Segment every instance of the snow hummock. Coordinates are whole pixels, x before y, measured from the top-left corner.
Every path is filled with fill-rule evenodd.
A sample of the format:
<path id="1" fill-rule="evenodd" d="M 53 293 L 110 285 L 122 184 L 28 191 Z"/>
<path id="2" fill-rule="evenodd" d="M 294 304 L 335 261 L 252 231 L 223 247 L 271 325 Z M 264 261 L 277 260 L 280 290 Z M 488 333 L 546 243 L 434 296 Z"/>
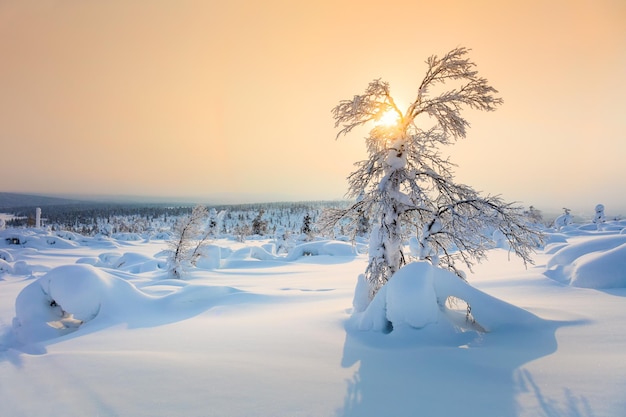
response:
<path id="1" fill-rule="evenodd" d="M 422 328 L 428 325 L 437 323 L 439 310 L 434 284 L 435 268 L 428 262 L 416 262 L 407 265 L 396 273 L 388 283 L 385 296 L 386 300 L 386 317 L 396 328 L 401 325 L 407 325 L 413 328 Z"/>
<path id="2" fill-rule="evenodd" d="M 421 329 L 427 326 L 443 326 L 445 330 L 454 332 L 472 330 L 479 332 L 493 331 L 508 327 L 515 327 L 534 324 L 539 319 L 532 314 L 495 298 L 473 287 L 451 272 L 435 267 L 426 261 L 418 261 L 406 265 L 396 272 L 385 286 L 379 291 L 366 309 L 361 314 L 358 310 L 351 319 L 358 330 L 372 330 L 384 332 L 405 328 Z M 471 318 L 455 316 L 445 304 L 451 298 L 463 301 L 471 306 Z"/>
<path id="3" fill-rule="evenodd" d="M 578 287 L 602 289 L 613 288 L 626 288 L 626 235 L 621 234 L 617 235 L 590 237 L 565 246 L 556 252 L 548 262 L 546 275 L 558 281 Z"/>

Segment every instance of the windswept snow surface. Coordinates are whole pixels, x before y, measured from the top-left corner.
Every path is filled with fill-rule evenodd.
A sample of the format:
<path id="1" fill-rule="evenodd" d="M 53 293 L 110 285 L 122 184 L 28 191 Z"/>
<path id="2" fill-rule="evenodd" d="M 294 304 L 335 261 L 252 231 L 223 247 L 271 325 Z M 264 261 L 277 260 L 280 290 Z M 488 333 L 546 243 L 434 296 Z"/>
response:
<path id="1" fill-rule="evenodd" d="M 409 265 L 396 274 L 367 310 L 351 315 L 355 286 L 367 263 L 367 256 L 340 242 L 310 242 L 282 257 L 271 252 L 271 241 L 257 240 L 241 243 L 226 239 L 215 240 L 209 253 L 220 259 L 203 260 L 181 280 L 168 280 L 162 239 L 92 238 L 25 230 L 0 232 L 0 415 L 5 416 L 79 416 L 352 417 L 477 416 L 616 417 L 626 415 L 626 334 L 623 323 L 626 316 L 626 285 L 602 290 L 603 270 L 614 276 L 624 271 L 623 228 L 619 224 L 594 230 L 569 226 L 560 230 L 536 256 L 536 265 L 527 269 L 504 249 L 493 249 L 487 262 L 478 265 L 465 283 L 422 262 Z M 476 324 L 466 322 L 464 302 L 441 309 L 435 299 L 449 295 L 470 302 Z M 363 315 L 393 322 L 392 332 L 363 330 Z M 574 287 L 582 275 L 590 288 Z M 19 245 L 7 243 L 8 236 L 22 239 Z"/>

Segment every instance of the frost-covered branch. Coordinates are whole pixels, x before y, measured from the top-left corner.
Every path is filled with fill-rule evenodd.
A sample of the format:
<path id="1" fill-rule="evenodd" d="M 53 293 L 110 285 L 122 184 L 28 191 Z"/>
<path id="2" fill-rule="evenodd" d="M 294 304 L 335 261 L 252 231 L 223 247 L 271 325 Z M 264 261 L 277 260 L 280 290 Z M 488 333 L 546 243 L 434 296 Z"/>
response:
<path id="1" fill-rule="evenodd" d="M 465 118 L 461 116 L 461 111 L 465 108 L 471 108 L 486 111 L 492 111 L 503 102 L 501 98 L 495 96 L 497 90 L 490 86 L 485 78 L 478 77 L 475 68 L 475 64 L 464 56 L 470 51 L 463 47 L 452 50 L 441 59 L 436 56 L 432 56 L 427 60 L 428 70 L 418 90 L 417 98 L 409 107 L 406 114 L 406 119 L 412 121 L 421 114 L 426 114 L 436 119 L 440 128 L 455 138 L 464 138 L 469 124 Z M 437 84 L 456 81 L 461 82 L 461 87 L 446 91 L 435 97 L 429 97 L 431 87 Z"/>
<path id="2" fill-rule="evenodd" d="M 389 93 L 389 83 L 376 79 L 369 84 L 364 94 L 360 95 L 356 95 L 350 100 L 343 100 L 331 110 L 335 121 L 335 127 L 341 127 L 335 138 L 337 138 L 348 133 L 354 128 L 379 119 L 383 114 L 391 109 L 395 110 L 400 116 L 402 115 Z"/>

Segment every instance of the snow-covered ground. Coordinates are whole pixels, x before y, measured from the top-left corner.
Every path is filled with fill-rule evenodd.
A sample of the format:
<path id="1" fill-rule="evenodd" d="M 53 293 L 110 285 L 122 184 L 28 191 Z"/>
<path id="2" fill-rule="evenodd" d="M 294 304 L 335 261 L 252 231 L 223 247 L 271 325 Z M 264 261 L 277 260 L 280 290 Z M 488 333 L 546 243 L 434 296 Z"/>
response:
<path id="1" fill-rule="evenodd" d="M 202 262 L 183 280 L 167 280 L 163 240 L 87 238 L 71 234 L 54 235 L 30 230 L 0 231 L 0 416 L 88 416 L 343 417 L 476 416 L 617 417 L 626 415 L 626 238 L 624 222 L 611 222 L 601 227 L 571 225 L 551 234 L 549 242 L 536 256 L 536 264 L 527 268 L 504 249 L 497 249 L 467 277 L 471 286 L 456 292 L 470 299 L 477 326 L 452 325 L 465 312 L 412 310 L 410 277 L 426 268 L 415 264 L 387 292 L 387 315 L 395 324 L 391 334 L 369 330 L 362 316 L 350 314 L 357 280 L 368 259 L 341 242 L 319 242 L 293 250 L 290 256 L 274 256 L 265 241 L 238 242 L 222 239 L 215 241 L 210 253 L 222 259 Z M 443 284 L 437 272 L 426 283 L 426 298 L 452 290 L 453 283 Z M 9 244 L 7 238 L 19 238 L 20 244 Z M 477 331 L 478 325 L 490 330 L 486 333 Z"/>

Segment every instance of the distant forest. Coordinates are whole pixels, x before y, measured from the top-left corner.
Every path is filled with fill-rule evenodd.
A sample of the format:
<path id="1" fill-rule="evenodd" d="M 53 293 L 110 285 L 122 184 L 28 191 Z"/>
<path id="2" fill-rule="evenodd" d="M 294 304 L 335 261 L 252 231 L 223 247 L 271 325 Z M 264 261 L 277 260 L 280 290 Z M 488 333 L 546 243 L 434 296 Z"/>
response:
<path id="1" fill-rule="evenodd" d="M 192 212 L 192 205 L 180 206 L 175 206 L 163 204 L 128 204 L 100 203 L 92 202 L 90 203 L 79 203 L 42 206 L 42 217 L 45 225 L 53 225 L 64 229 L 77 225 L 92 225 L 97 224 L 99 220 L 117 217 L 139 217 L 149 219 L 161 217 L 175 217 Z M 35 226 L 35 206 L 20 206 L 18 207 L 6 208 L 1 210 L 16 217 L 6 222 L 7 227 L 20 227 Z"/>
<path id="2" fill-rule="evenodd" d="M 82 201 L 33 196 L 24 197 L 18 194 L 0 193 L 0 213 L 12 214 L 14 218 L 6 221 L 6 227 L 14 228 L 35 226 L 36 207 L 41 208 L 42 226 L 56 230 L 72 231 L 86 235 L 121 233 L 138 233 L 168 231 L 177 218 L 191 213 L 194 204 L 182 203 L 119 203 Z M 252 222 L 262 220 L 264 234 L 275 233 L 279 227 L 291 232 L 300 232 L 306 217 L 314 223 L 325 208 L 344 206 L 348 202 L 340 201 L 308 201 L 306 202 L 284 202 L 224 205 L 205 205 L 213 213 L 224 212 L 221 233 L 252 233 Z"/>

